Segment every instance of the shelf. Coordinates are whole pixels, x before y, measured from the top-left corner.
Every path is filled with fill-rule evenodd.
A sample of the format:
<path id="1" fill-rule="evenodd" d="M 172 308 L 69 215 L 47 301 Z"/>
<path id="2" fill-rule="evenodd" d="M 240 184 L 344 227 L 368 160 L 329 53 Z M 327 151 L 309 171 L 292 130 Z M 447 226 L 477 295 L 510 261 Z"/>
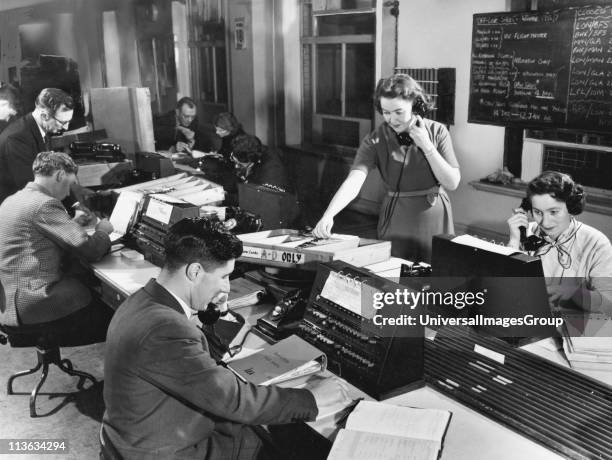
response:
<path id="1" fill-rule="evenodd" d="M 587 199 L 585 211 L 612 216 L 612 196 L 608 193 L 595 189 L 591 189 L 585 186 L 585 191 L 587 195 Z M 477 190 L 492 193 L 520 198 L 525 197 L 526 184 L 508 184 L 510 185 L 496 184 L 482 180 L 480 181 L 472 181 L 468 184 Z"/>

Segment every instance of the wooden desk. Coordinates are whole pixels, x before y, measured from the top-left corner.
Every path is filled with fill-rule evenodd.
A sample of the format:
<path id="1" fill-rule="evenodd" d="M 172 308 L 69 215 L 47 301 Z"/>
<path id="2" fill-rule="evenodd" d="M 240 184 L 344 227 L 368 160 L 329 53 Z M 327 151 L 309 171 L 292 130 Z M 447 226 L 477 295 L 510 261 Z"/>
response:
<path id="1" fill-rule="evenodd" d="M 450 410 L 453 414 L 445 439 L 441 458 L 452 460 L 489 460 L 493 458 L 500 460 L 535 459 L 540 460 L 558 459 L 562 457 L 498 423 L 428 387 L 424 387 L 389 399 L 390 403 L 428 408 L 437 408 Z M 100 262 L 92 264 L 95 274 L 102 282 L 104 289 L 111 294 L 112 305 L 117 306 L 126 297 L 141 287 L 152 277 L 156 277 L 161 272 L 159 268 L 146 261 L 134 261 L 118 255 L 109 255 Z M 334 439 L 336 432 L 334 416 L 308 424 L 316 431 L 329 439 Z M 243 345 L 245 349 L 250 348 L 254 349 L 266 346 L 265 341 L 253 334 L 249 334 Z M 351 386 L 350 391 L 352 397 L 364 396 L 360 390 Z M 251 310 L 247 308 L 239 311 L 247 318 L 251 315 Z"/>
<path id="2" fill-rule="evenodd" d="M 160 268 L 145 260 L 132 260 L 122 256 L 119 251 L 108 255 L 100 261 L 91 264 L 95 276 L 101 281 L 102 286 L 102 299 L 110 306 L 115 309 L 130 295 L 145 285 L 150 279 L 158 276 L 160 272 Z"/>

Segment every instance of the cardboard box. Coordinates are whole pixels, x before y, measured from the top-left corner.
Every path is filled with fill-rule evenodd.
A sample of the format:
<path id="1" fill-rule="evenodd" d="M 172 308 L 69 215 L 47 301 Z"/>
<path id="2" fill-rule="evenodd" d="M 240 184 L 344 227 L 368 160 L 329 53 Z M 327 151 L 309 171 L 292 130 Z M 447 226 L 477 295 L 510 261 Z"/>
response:
<path id="1" fill-rule="evenodd" d="M 365 239 L 350 235 L 334 235 L 328 240 L 314 240 L 298 230 L 286 229 L 277 229 L 239 235 L 237 236 L 243 241 L 243 253 L 239 260 L 241 261 L 282 268 L 298 268 L 310 270 L 316 270 L 316 262 L 328 262 L 334 260 L 342 260 L 358 267 L 371 264 L 389 259 L 391 251 L 391 243 L 387 241 Z"/>

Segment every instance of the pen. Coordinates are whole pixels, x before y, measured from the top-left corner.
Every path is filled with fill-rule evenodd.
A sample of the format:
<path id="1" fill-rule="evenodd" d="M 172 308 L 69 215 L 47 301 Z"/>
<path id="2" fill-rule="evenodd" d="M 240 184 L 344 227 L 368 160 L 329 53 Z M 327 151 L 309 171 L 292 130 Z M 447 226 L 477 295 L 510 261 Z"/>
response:
<path id="1" fill-rule="evenodd" d="M 361 397 L 351 401 L 351 403 L 344 409 L 343 410 L 342 414 L 336 422 L 336 425 L 344 425 L 347 420 L 349 416 L 358 404 L 361 401 L 365 398 Z"/>

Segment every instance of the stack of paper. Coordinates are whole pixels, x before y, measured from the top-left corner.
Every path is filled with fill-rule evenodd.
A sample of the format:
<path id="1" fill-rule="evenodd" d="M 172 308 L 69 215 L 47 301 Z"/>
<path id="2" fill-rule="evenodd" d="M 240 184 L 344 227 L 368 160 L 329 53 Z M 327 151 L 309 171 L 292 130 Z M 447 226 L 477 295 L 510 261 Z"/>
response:
<path id="1" fill-rule="evenodd" d="M 572 368 L 584 370 L 612 371 L 612 337 L 564 337 L 564 346 L 566 354 Z"/>
<path id="2" fill-rule="evenodd" d="M 256 305 L 262 299 L 265 294 L 265 288 L 256 283 L 242 277 L 241 278 L 237 278 L 231 281 L 231 288 L 228 297 L 228 306 L 232 311 L 247 306 Z"/>
<path id="3" fill-rule="evenodd" d="M 395 459 L 436 460 L 442 448 L 442 442 L 452 414 L 448 411 L 433 409 L 423 409 L 399 406 L 384 403 L 368 401 L 361 401 L 347 419 L 346 428 L 339 431 L 327 460 L 340 460 L 363 459 L 390 460 Z"/>
<path id="4" fill-rule="evenodd" d="M 581 312 L 572 312 L 564 311 L 562 315 L 565 321 L 563 342 L 566 355 L 572 368 L 584 370 L 612 371 L 612 320 L 605 314 Z"/>

